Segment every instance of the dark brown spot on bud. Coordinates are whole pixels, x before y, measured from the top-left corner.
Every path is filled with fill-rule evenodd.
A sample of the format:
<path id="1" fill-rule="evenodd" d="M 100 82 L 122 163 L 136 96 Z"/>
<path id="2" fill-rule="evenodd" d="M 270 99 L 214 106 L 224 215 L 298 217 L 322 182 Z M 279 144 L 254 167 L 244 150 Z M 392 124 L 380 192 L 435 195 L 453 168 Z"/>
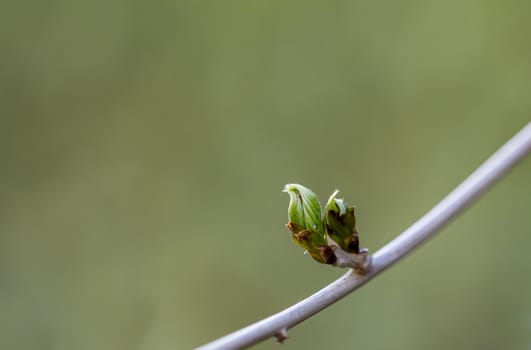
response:
<path id="1" fill-rule="evenodd" d="M 321 257 L 322 257 L 325 264 L 329 264 L 333 265 L 337 260 L 337 258 L 332 248 L 328 246 L 321 246 L 317 249 L 319 249 Z"/>
<path id="2" fill-rule="evenodd" d="M 350 237 L 346 239 L 345 240 L 345 244 L 347 247 L 348 251 L 352 253 L 359 254 L 359 239 L 356 233 Z"/>
<path id="3" fill-rule="evenodd" d="M 297 239 L 302 241 L 307 240 L 309 239 L 312 232 L 313 231 L 308 230 L 304 230 L 296 234 L 295 235 Z"/>

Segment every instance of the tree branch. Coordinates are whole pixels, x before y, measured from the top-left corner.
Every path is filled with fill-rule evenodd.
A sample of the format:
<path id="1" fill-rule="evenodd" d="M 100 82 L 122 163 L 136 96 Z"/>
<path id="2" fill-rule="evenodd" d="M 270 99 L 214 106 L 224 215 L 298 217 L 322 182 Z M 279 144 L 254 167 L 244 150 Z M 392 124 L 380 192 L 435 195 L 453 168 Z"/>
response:
<path id="1" fill-rule="evenodd" d="M 285 339 L 287 330 L 329 306 L 352 292 L 385 270 L 404 257 L 429 238 L 460 213 L 526 156 L 531 150 L 531 123 L 528 123 L 523 129 L 514 136 L 475 171 L 462 183 L 426 214 L 397 237 L 373 255 L 371 269 L 364 275 L 359 275 L 350 270 L 341 277 L 324 288 L 300 302 L 280 312 L 258 322 L 227 335 L 200 347 L 196 350 L 239 349 L 250 346 L 275 335 L 280 340 Z"/>

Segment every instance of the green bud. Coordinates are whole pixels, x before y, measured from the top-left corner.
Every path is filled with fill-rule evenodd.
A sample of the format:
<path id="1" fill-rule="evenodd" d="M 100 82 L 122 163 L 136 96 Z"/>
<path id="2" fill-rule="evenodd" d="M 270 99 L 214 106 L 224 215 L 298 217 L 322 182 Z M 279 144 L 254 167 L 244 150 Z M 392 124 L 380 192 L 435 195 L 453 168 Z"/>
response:
<path id="1" fill-rule="evenodd" d="M 307 251 L 316 261 L 326 264 L 333 264 L 336 259 L 333 251 L 328 245 L 323 223 L 321 217 L 321 207 L 317 196 L 310 189 L 298 184 L 289 184 L 284 187 L 284 192 L 287 192 L 290 197 L 290 201 L 288 211 L 289 222 L 286 226 L 291 233 L 292 238 L 296 243 Z"/>
<path id="2" fill-rule="evenodd" d="M 321 208 L 318 197 L 310 189 L 298 184 L 289 184 L 284 187 L 284 192 L 287 192 L 290 197 L 290 201 L 288 209 L 289 221 L 294 223 L 305 229 L 324 233 L 323 224 L 321 220 Z"/>
<path id="3" fill-rule="evenodd" d="M 326 232 L 330 238 L 338 244 L 340 248 L 346 252 L 357 254 L 360 254 L 358 234 L 356 228 L 355 207 L 346 204 L 343 199 L 336 198 L 339 191 L 337 189 L 330 197 L 326 205 L 324 218 L 325 228 Z"/>

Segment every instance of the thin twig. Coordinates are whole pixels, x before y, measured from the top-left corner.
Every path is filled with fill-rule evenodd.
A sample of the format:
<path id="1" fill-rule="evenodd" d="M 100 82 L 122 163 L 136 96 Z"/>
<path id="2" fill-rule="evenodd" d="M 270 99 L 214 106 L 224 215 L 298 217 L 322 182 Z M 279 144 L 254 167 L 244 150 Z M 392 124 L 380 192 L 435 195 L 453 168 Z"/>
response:
<path id="1" fill-rule="evenodd" d="M 531 150 L 531 122 L 527 125 L 496 152 L 462 183 L 426 214 L 392 241 L 375 253 L 372 258 L 372 268 L 364 275 L 359 275 L 350 270 L 341 277 L 316 293 L 300 302 L 280 312 L 258 322 L 197 348 L 199 350 L 241 349 L 250 346 L 270 337 L 276 336 L 280 339 L 286 339 L 286 330 L 296 325 L 334 303 L 352 292 L 391 266 L 433 235 L 467 207 L 528 154 Z"/>

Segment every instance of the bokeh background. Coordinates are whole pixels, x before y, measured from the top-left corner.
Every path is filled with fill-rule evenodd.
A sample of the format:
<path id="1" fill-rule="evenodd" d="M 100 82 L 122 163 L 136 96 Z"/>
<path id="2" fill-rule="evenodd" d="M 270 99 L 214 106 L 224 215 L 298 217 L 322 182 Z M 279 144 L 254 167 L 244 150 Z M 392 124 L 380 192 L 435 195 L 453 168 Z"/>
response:
<path id="1" fill-rule="evenodd" d="M 288 197 L 280 191 L 285 183 L 299 182 L 313 189 L 324 200 L 336 187 L 357 208 L 362 245 L 375 252 L 434 205 L 531 118 L 531 2 L 521 1 L 243 1 L 7 0 L 0 2 L 0 349 L 191 349 L 285 308 L 341 276 L 345 271 L 317 264 L 292 243 L 286 229 Z M 401 263 L 355 293 L 292 330 L 284 349 L 531 349 L 531 160 L 527 160 L 435 238 Z M 279 349 L 271 339 L 255 349 Z"/>

